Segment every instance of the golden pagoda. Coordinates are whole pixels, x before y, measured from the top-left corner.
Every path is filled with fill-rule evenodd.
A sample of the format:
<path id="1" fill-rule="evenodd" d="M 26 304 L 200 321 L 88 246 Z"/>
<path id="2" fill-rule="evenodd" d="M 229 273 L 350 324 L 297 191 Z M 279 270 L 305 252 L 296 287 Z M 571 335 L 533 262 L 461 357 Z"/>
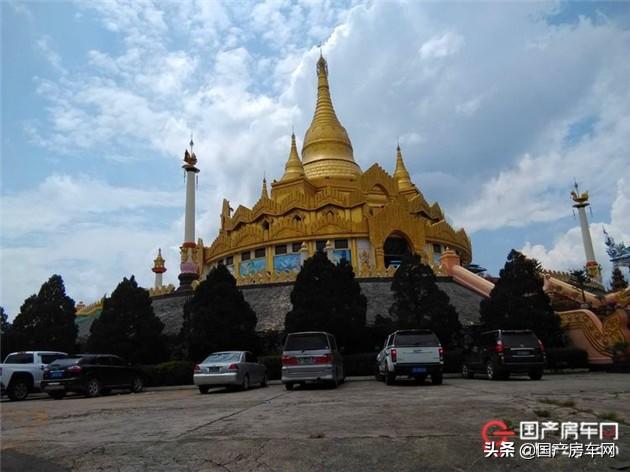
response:
<path id="1" fill-rule="evenodd" d="M 344 258 L 351 263 L 358 277 L 390 277 L 404 254 L 414 252 L 439 272 L 439 256 L 447 247 L 458 253 L 464 265 L 472 260 L 470 240 L 463 229 L 455 230 L 446 222 L 440 206 L 436 203 L 429 205 L 420 191 L 413 183 L 405 166 L 400 145 L 396 150 L 396 166 L 392 176 L 376 163 L 364 172 L 354 160 L 352 144 L 334 109 L 329 87 L 327 61 L 321 56 L 317 63 L 317 100 L 312 122 L 305 134 L 300 159 L 295 138 L 292 134 L 289 154 L 281 180 L 272 182 L 270 194 L 264 179 L 260 199 L 251 209 L 240 205 L 234 212 L 226 199 L 222 205 L 220 233 L 208 248 L 199 240 L 194 256 L 202 276 L 213 266 L 220 263 L 225 264 L 240 284 L 269 283 L 293 280 L 304 260 L 319 250 L 324 251 L 334 262 Z"/>

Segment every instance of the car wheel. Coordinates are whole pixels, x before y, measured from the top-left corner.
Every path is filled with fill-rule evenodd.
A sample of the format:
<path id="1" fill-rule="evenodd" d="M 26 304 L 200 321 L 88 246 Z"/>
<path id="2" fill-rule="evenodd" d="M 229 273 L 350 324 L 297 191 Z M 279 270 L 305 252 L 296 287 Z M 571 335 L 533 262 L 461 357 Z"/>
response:
<path id="1" fill-rule="evenodd" d="M 244 391 L 248 390 L 249 388 L 249 376 L 247 375 L 245 375 L 242 382 L 241 386 L 241 390 Z"/>
<path id="2" fill-rule="evenodd" d="M 395 373 L 392 373 L 388 371 L 390 370 L 386 370 L 385 377 L 385 383 L 388 385 L 392 385 L 395 383 L 396 377 Z"/>
<path id="3" fill-rule="evenodd" d="M 463 364 L 462 367 L 462 377 L 471 379 L 474 378 L 474 374 L 472 370 L 471 371 L 467 364 Z"/>
<path id="4" fill-rule="evenodd" d="M 529 376 L 531 380 L 539 380 L 542 378 L 543 374 L 543 370 L 541 369 L 537 369 L 529 372 Z"/>
<path id="5" fill-rule="evenodd" d="M 487 361 L 486 366 L 486 374 L 488 379 L 491 380 L 496 380 L 500 378 L 500 376 L 497 368 L 493 361 Z"/>
<path id="6" fill-rule="evenodd" d="M 377 361 L 375 368 L 375 380 L 380 381 L 384 380 L 383 379 L 383 376 L 380 371 L 380 367 Z"/>
<path id="7" fill-rule="evenodd" d="M 207 385 L 199 385 L 198 388 L 200 393 L 203 394 L 207 394 L 209 390 L 209 386 Z"/>
<path id="8" fill-rule="evenodd" d="M 292 391 L 294 388 L 294 384 L 292 383 L 286 383 L 285 385 L 285 389 L 289 391 Z"/>
<path id="9" fill-rule="evenodd" d="M 29 383 L 24 379 L 19 378 L 12 381 L 9 386 L 7 390 L 7 394 L 10 399 L 14 401 L 21 401 L 26 399 L 28 395 L 29 391 Z"/>
<path id="10" fill-rule="evenodd" d="M 440 372 L 435 372 L 431 374 L 431 380 L 433 385 L 441 385 L 443 382 L 443 374 L 440 370 Z"/>
<path id="11" fill-rule="evenodd" d="M 261 388 L 262 386 L 263 388 L 268 386 L 268 378 L 266 373 L 265 373 L 262 380 L 260 384 Z"/>
<path id="12" fill-rule="evenodd" d="M 91 398 L 99 396 L 102 388 L 101 383 L 96 377 L 91 377 L 88 381 L 86 385 L 85 392 L 86 396 Z"/>
<path id="13" fill-rule="evenodd" d="M 66 396 L 66 392 L 64 391 L 52 391 L 47 394 L 52 398 L 56 400 L 60 400 L 64 398 Z"/>
<path id="14" fill-rule="evenodd" d="M 134 393 L 140 393 L 143 391 L 144 387 L 144 381 L 142 377 L 138 375 L 139 376 L 135 376 L 132 382 L 131 387 L 131 392 Z"/>

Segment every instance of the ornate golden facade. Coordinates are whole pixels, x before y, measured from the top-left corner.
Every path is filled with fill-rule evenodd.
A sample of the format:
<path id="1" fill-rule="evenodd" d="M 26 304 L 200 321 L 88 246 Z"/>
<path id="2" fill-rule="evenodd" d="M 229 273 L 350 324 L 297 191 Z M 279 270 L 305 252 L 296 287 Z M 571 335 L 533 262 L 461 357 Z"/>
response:
<path id="1" fill-rule="evenodd" d="M 425 262 L 435 267 L 439 266 L 439 254 L 447 247 L 457 251 L 463 263 L 470 263 L 472 257 L 470 241 L 464 230 L 454 230 L 445 220 L 443 212 L 437 203 L 430 204 L 411 181 L 398 146 L 395 172 L 391 176 L 376 163 L 363 172 L 355 161 L 349 136 L 337 117 L 331 101 L 326 60 L 321 56 L 317 64 L 318 87 L 316 107 L 312 122 L 304 137 L 301 160 L 293 136 L 284 174 L 280 180 L 272 182 L 270 194 L 265 181 L 258 201 L 251 209 L 240 205 L 233 213 L 228 201 L 224 200 L 219 234 L 209 247 L 204 247 L 201 239 L 192 256 L 204 273 L 217 263 L 226 264 L 240 283 L 280 282 L 293 280 L 300 263 L 320 248 L 334 259 L 346 258 L 351 262 L 358 276 L 390 276 L 404 252 L 417 252 Z"/>

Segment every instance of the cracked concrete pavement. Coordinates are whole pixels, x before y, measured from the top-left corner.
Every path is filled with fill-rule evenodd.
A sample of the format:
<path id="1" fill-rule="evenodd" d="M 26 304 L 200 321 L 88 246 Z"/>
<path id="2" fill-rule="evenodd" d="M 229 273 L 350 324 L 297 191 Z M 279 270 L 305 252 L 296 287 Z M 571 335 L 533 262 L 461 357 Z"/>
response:
<path id="1" fill-rule="evenodd" d="M 546 376 L 539 382 L 521 378 L 495 382 L 447 377 L 442 387 L 403 381 L 391 387 L 375 381 L 350 381 L 335 390 L 315 387 L 288 392 L 279 384 L 242 392 L 229 392 L 218 388 L 203 396 L 194 388 L 152 390 L 139 394 L 117 394 L 91 399 L 72 396 L 58 402 L 41 395 L 24 402 L 2 402 L 2 470 L 72 471 L 268 471 L 493 470 L 508 466 L 522 470 L 630 470 L 630 375 L 601 372 Z M 480 431 L 484 423 L 492 419 L 501 419 L 515 426 L 525 420 L 596 421 L 614 414 L 620 421 L 619 457 L 612 459 L 573 458 L 535 459 L 484 459 Z"/>

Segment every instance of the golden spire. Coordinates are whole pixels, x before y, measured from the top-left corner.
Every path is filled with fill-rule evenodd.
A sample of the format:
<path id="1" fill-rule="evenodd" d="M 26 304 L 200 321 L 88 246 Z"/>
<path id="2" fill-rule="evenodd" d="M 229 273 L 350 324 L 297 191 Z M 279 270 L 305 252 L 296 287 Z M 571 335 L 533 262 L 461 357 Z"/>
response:
<path id="1" fill-rule="evenodd" d="M 289 157 L 285 166 L 285 172 L 280 181 L 290 180 L 304 176 L 304 169 L 301 161 L 298 154 L 296 143 L 295 135 L 296 134 L 292 133 L 291 140 L 291 146 L 290 153 Z"/>
<path id="2" fill-rule="evenodd" d="M 261 199 L 269 199 L 269 195 L 267 189 L 266 177 L 263 177 L 262 188 L 261 195 Z"/>
<path id="3" fill-rule="evenodd" d="M 327 177 L 357 177 L 360 173 L 360 169 L 354 160 L 352 145 L 345 129 L 339 121 L 334 110 L 329 90 L 327 62 L 321 55 L 317 63 L 318 89 L 316 108 L 311 124 L 305 134 L 302 152 L 302 159 L 304 171 L 308 178 Z"/>
<path id="4" fill-rule="evenodd" d="M 410 178 L 410 176 L 404 164 L 401 150 L 399 145 L 397 145 L 397 151 L 396 166 L 394 174 L 394 177 L 396 180 L 400 191 L 408 190 L 414 188 L 414 186 Z"/>

